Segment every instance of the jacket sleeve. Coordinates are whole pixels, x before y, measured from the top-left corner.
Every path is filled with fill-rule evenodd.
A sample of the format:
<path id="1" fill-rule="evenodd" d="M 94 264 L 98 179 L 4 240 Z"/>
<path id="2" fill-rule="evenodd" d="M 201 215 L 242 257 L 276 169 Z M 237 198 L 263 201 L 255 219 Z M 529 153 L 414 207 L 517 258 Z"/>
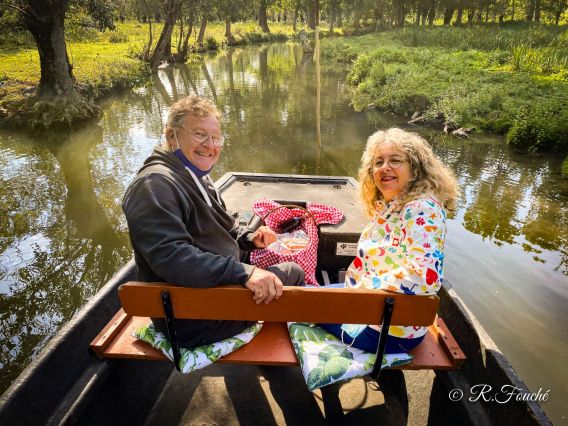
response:
<path id="1" fill-rule="evenodd" d="M 254 233 L 251 229 L 247 227 L 239 226 L 232 229 L 231 234 L 236 240 L 242 250 L 250 251 L 255 249 L 256 247 L 252 241 Z"/>
<path id="2" fill-rule="evenodd" d="M 193 207 L 190 200 L 185 198 L 172 180 L 162 174 L 150 174 L 139 178 L 128 190 L 123 201 L 123 209 L 127 220 L 132 244 L 135 250 L 151 268 L 153 272 L 167 282 L 192 287 L 211 287 L 221 284 L 244 284 L 253 272 L 254 266 L 241 263 L 231 256 L 227 257 L 203 251 L 196 247 L 184 221 Z"/>

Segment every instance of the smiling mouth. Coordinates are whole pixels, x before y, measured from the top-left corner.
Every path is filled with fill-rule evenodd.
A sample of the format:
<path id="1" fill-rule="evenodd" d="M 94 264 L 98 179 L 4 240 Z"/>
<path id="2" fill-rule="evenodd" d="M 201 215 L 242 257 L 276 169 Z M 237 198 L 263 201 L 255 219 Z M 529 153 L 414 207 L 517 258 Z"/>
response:
<path id="1" fill-rule="evenodd" d="M 396 179 L 396 177 L 392 176 L 383 176 L 382 178 L 381 176 L 381 181 L 384 182 L 388 182 L 392 181 Z"/>
<path id="2" fill-rule="evenodd" d="M 214 154 L 210 154 L 201 152 L 195 152 L 196 155 L 203 157 L 212 157 L 213 155 Z"/>

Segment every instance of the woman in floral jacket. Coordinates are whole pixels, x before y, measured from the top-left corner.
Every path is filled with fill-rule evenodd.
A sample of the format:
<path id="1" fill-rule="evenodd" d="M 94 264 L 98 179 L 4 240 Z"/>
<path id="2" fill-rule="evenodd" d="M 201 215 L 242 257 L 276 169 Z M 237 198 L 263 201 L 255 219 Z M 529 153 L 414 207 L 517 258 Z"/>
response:
<path id="1" fill-rule="evenodd" d="M 376 131 L 368 140 L 359 172 L 360 191 L 366 210 L 372 219 L 364 229 L 359 240 L 357 256 L 348 269 L 344 287 L 360 287 L 416 295 L 435 295 L 440 288 L 443 275 L 444 245 L 446 230 L 446 210 L 455 208 L 458 186 L 454 175 L 434 154 L 428 143 L 419 135 L 394 128 L 384 131 Z M 379 327 L 373 325 L 319 324 L 324 328 L 342 339 L 344 343 L 371 352 L 375 352 L 379 338 Z M 426 328 L 410 326 L 391 326 L 387 342 L 386 353 L 406 352 L 420 343 L 426 334 Z"/>

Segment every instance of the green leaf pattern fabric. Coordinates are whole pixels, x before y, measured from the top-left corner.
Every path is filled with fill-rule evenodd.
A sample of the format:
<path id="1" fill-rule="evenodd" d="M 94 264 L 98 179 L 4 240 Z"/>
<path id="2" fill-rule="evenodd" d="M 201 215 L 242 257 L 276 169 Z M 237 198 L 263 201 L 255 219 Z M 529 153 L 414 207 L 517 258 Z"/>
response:
<path id="1" fill-rule="evenodd" d="M 291 340 L 302 370 L 303 375 L 309 390 L 313 391 L 321 387 L 343 380 L 363 376 L 371 372 L 375 363 L 376 355 L 346 345 L 336 337 L 325 330 L 313 324 L 307 323 L 296 323 L 290 322 L 288 327 Z M 381 368 L 393 367 L 409 363 L 414 359 L 412 355 L 405 353 L 398 354 L 385 354 L 382 361 Z"/>
<path id="2" fill-rule="evenodd" d="M 223 340 L 212 344 L 200 346 L 192 349 L 180 348 L 180 371 L 185 374 L 189 373 L 195 370 L 203 368 L 215 362 L 220 358 L 235 351 L 253 339 L 258 333 L 262 327 L 262 323 L 256 323 L 235 336 Z M 171 345 L 169 341 L 164 334 L 155 330 L 152 323 L 139 327 L 133 334 L 134 337 L 148 343 L 157 349 L 161 350 L 164 355 L 173 362 L 173 353 Z"/>

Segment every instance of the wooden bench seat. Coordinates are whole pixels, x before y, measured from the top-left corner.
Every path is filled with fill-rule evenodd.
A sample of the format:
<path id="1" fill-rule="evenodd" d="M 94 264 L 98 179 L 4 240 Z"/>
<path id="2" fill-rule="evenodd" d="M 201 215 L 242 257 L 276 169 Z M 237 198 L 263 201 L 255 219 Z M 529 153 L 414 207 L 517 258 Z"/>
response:
<path id="1" fill-rule="evenodd" d="M 130 317 L 121 309 L 105 329 L 93 341 L 90 348 L 101 358 L 126 358 L 162 361 L 168 361 L 160 350 L 154 348 L 148 343 L 138 340 L 132 336 L 135 330 L 149 322 L 149 317 Z M 299 365 L 289 335 L 286 323 L 265 322 L 259 334 L 249 343 L 238 350 L 216 361 L 220 363 L 284 366 Z M 428 369 L 450 370 L 455 368 L 463 363 L 464 358 L 456 357 L 461 351 L 456 352 L 456 344 L 441 318 L 437 318 L 436 323 L 428 328 L 428 333 L 422 343 L 410 352 L 414 357 L 412 363 L 394 368 L 415 370 Z M 122 324 L 113 338 L 109 338 L 108 329 L 113 324 Z"/>
<path id="2" fill-rule="evenodd" d="M 265 324 L 257 336 L 248 344 L 217 361 L 223 363 L 288 366 L 298 364 L 288 333 L 286 321 L 382 324 L 386 298 L 391 298 L 394 307 L 390 324 L 411 324 L 429 327 L 424 342 L 410 352 L 414 357 L 413 363 L 394 368 L 407 369 L 457 369 L 463 364 L 466 358 L 441 318 L 436 317 L 439 301 L 438 296 L 414 296 L 362 289 L 323 289 L 315 287 L 286 287 L 281 298 L 266 305 L 253 303 L 250 291 L 239 286 L 227 286 L 204 289 L 197 289 L 152 283 L 132 283 L 121 285 L 119 296 L 123 307 L 91 343 L 90 348 L 99 358 L 126 358 L 150 360 L 167 360 L 162 352 L 131 336 L 139 326 L 149 323 L 149 317 L 164 317 L 163 292 L 167 292 L 172 302 L 173 317 L 180 319 L 264 320 Z"/>

